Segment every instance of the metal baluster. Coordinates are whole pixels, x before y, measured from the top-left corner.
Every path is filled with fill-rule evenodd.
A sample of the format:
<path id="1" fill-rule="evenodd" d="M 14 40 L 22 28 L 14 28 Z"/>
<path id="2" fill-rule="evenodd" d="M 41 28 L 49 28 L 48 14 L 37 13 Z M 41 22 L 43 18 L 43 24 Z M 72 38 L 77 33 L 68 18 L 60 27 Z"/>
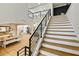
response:
<path id="1" fill-rule="evenodd" d="M 17 56 L 19 56 L 19 52 L 17 52 Z"/>
<path id="2" fill-rule="evenodd" d="M 27 55 L 26 46 L 25 47 L 25 57 Z"/>
<path id="3" fill-rule="evenodd" d="M 42 21 L 40 25 L 41 26 L 40 29 L 41 36 L 40 36 L 42 39 Z"/>
<path id="4" fill-rule="evenodd" d="M 30 37 L 29 42 L 29 49 L 28 47 L 29 51 L 29 56 L 31 56 L 31 43 L 32 41 Z"/>
<path id="5" fill-rule="evenodd" d="M 39 11 L 40 13 L 40 18 L 41 16 L 41 11 Z"/>
<path id="6" fill-rule="evenodd" d="M 47 16 L 49 15 L 46 15 L 45 19 L 46 17 L 45 22 L 45 27 L 47 24 Z"/>
<path id="7" fill-rule="evenodd" d="M 51 17 L 51 10 L 49 12 Z"/>

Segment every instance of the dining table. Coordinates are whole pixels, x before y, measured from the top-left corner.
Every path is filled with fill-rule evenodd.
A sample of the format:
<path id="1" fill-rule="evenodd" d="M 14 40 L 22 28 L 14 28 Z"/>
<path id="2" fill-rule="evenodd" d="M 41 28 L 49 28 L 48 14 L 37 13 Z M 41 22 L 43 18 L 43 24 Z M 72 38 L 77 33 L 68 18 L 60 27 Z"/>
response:
<path id="1" fill-rule="evenodd" d="M 11 36 L 8 34 L 3 34 L 5 35 L 0 35 L 0 46 L 2 46 L 2 43 L 7 40 L 8 36 L 9 37 Z"/>

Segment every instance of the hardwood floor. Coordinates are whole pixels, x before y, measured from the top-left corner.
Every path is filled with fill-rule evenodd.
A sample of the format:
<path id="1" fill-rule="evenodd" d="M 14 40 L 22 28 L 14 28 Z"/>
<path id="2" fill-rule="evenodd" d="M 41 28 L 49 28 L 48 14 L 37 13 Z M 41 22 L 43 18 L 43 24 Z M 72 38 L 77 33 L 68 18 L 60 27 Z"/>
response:
<path id="1" fill-rule="evenodd" d="M 18 42 L 17 42 L 7 45 L 7 47 L 6 48 L 0 47 L 0 56 L 17 56 L 17 50 L 18 50 L 22 47 L 26 45 L 28 46 L 28 44 L 30 36 L 29 34 L 25 35 L 22 35 L 20 39 L 22 40 Z"/>

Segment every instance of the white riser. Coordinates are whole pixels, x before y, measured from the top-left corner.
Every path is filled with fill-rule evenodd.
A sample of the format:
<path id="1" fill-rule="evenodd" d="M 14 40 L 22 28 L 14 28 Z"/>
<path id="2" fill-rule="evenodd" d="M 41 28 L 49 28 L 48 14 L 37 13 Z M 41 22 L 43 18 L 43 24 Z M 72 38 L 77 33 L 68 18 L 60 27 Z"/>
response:
<path id="1" fill-rule="evenodd" d="M 53 32 L 54 31 L 74 31 L 74 29 L 46 29 Z"/>
<path id="2" fill-rule="evenodd" d="M 51 22 L 69 22 L 71 21 L 65 20 L 51 20 Z"/>
<path id="3" fill-rule="evenodd" d="M 78 40 L 78 38 L 74 37 L 63 36 L 53 35 L 44 35 L 48 38 L 54 38 L 61 39 L 72 40 Z"/>
<path id="4" fill-rule="evenodd" d="M 62 24 L 61 22 L 60 24 L 54 23 L 56 24 L 52 23 L 49 23 L 49 25 L 72 25 L 70 23 L 66 23 Z"/>
<path id="5" fill-rule="evenodd" d="M 73 29 L 73 27 L 48 27 L 48 29 Z"/>
<path id="6" fill-rule="evenodd" d="M 60 34 L 65 35 L 72 35 L 76 36 L 76 34 L 72 32 L 59 32 L 47 31 L 46 34 L 55 34 L 62 35 Z"/>
<path id="7" fill-rule="evenodd" d="M 50 49 L 53 49 L 65 52 L 74 54 L 79 55 L 79 51 L 70 49 L 65 48 L 61 47 L 59 47 L 47 44 L 43 43 L 42 46 Z"/>
<path id="8" fill-rule="evenodd" d="M 50 24 L 57 23 L 71 23 L 69 22 L 50 22 Z"/>
<path id="9" fill-rule="evenodd" d="M 61 24 L 57 25 L 59 24 L 54 24 L 52 25 L 48 25 L 51 26 L 70 26 L 72 25 L 64 24 L 65 25 Z"/>
<path id="10" fill-rule="evenodd" d="M 73 29 L 73 27 L 48 27 L 48 29 Z"/>
<path id="11" fill-rule="evenodd" d="M 49 24 L 71 24 L 69 23 L 63 23 L 65 22 L 60 23 L 56 23 L 53 22 Z"/>
<path id="12" fill-rule="evenodd" d="M 50 27 L 54 28 L 59 27 L 73 27 L 71 26 L 47 26 Z"/>
<path id="13" fill-rule="evenodd" d="M 71 42 L 64 41 L 56 40 L 48 39 L 44 39 L 44 41 L 54 43 L 62 44 L 66 45 L 79 47 L 79 43 Z"/>

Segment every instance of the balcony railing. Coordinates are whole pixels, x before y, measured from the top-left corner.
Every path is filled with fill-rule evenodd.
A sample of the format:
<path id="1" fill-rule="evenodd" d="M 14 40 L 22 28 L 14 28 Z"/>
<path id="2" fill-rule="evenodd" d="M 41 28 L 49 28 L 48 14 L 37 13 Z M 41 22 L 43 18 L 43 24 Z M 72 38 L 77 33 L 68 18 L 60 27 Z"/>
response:
<path id="1" fill-rule="evenodd" d="M 43 10 L 41 11 L 34 12 L 28 11 L 27 10 L 27 15 L 31 18 L 33 19 L 38 18 L 44 16 L 47 12 L 49 10 Z"/>
<path id="2" fill-rule="evenodd" d="M 29 40 L 29 46 L 28 47 L 26 46 L 22 47 L 21 49 L 17 51 L 17 56 L 31 56 L 35 49 L 38 42 L 40 38 L 43 38 L 43 32 L 46 25 L 47 27 L 47 22 L 49 19 L 51 15 L 51 10 L 49 9 L 48 11 L 39 24 L 31 36 Z"/>

